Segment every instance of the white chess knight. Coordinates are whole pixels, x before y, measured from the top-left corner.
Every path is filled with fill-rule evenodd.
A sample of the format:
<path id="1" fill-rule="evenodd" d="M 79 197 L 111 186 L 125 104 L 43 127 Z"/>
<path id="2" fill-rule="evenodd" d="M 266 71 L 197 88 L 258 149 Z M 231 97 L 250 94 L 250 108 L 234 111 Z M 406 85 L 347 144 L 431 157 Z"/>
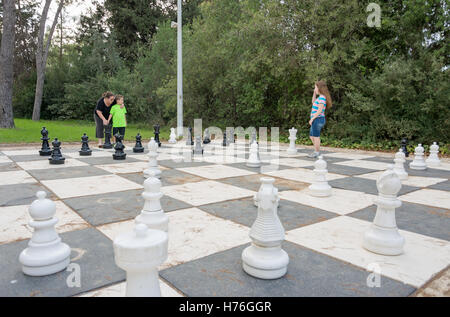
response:
<path id="1" fill-rule="evenodd" d="M 148 167 L 144 172 L 144 177 L 148 178 L 152 175 L 151 172 L 153 172 L 154 176 L 158 178 L 162 177 L 161 176 L 161 172 L 159 169 L 157 160 L 158 154 L 158 144 L 156 143 L 154 138 L 151 138 L 151 140 L 148 144 L 149 153 L 148 154 L 149 158 Z"/>
<path id="2" fill-rule="evenodd" d="M 250 146 L 250 152 L 249 157 L 246 164 L 249 167 L 257 168 L 261 167 L 261 162 L 259 158 L 259 153 L 258 144 L 255 142 L 253 142 Z"/>
<path id="3" fill-rule="evenodd" d="M 405 154 L 402 149 L 398 149 L 400 150 L 396 153 L 394 161 L 395 165 L 394 166 L 394 171 L 398 176 L 400 179 L 401 180 L 407 180 L 408 178 L 408 173 L 405 171 L 404 164 L 406 161 Z"/>
<path id="4" fill-rule="evenodd" d="M 440 160 L 438 156 L 439 151 L 439 147 L 435 141 L 430 147 L 430 154 L 427 160 L 426 161 L 427 166 L 430 167 L 438 167 L 441 165 Z"/>
<path id="5" fill-rule="evenodd" d="M 243 269 L 246 273 L 252 276 L 262 279 L 276 279 L 280 278 L 286 274 L 289 261 L 289 256 L 281 247 L 282 243 L 285 239 L 285 231 L 277 215 L 278 199 L 278 190 L 273 186 L 274 178 L 261 178 L 262 185 L 258 193 L 258 216 L 250 231 L 250 237 L 253 243 L 242 252 Z"/>
<path id="6" fill-rule="evenodd" d="M 158 266 L 165 262 L 168 256 L 168 234 L 159 230 L 153 230 L 142 224 L 140 224 L 135 227 L 134 231 L 123 234 L 119 236 L 115 239 L 113 244 L 115 261 L 118 266 L 126 271 L 126 297 L 160 297 L 161 295 L 159 280 Z"/>
<path id="7" fill-rule="evenodd" d="M 297 151 L 295 143 L 297 139 L 297 134 L 298 130 L 294 128 L 293 128 L 289 130 L 290 136 L 289 135 L 290 144 L 288 149 L 287 150 L 287 154 L 292 155 L 298 154 L 297 153 Z"/>
<path id="8" fill-rule="evenodd" d="M 145 201 L 143 209 L 139 215 L 135 219 L 135 224 L 145 224 L 148 228 L 153 229 L 159 230 L 167 232 L 168 228 L 169 218 L 164 212 L 161 205 L 160 200 L 164 195 L 161 191 L 161 181 L 155 177 L 154 173 L 150 170 L 150 177 L 144 181 L 144 192 L 141 194 Z"/>
<path id="9" fill-rule="evenodd" d="M 377 186 L 379 193 L 378 197 L 374 200 L 377 207 L 377 211 L 373 223 L 368 231 L 364 234 L 363 247 L 368 250 L 375 253 L 385 255 L 398 255 L 402 254 L 405 241 L 403 237 L 399 234 L 398 229 L 396 224 L 395 209 L 400 207 L 402 203 L 397 197 L 402 185 L 401 181 L 393 169 L 393 165 L 390 165 L 387 171 L 383 173 L 377 181 Z"/>
<path id="10" fill-rule="evenodd" d="M 58 220 L 55 216 L 56 210 L 56 206 L 54 202 L 46 198 L 46 193 L 41 191 L 36 194 L 38 199 L 33 202 L 29 209 L 29 213 L 32 219 L 29 224 L 34 230 L 34 231 L 26 249 L 20 253 L 19 260 L 22 265 L 22 270 L 24 274 L 31 276 L 44 276 L 53 274 L 61 271 L 67 268 L 70 263 L 71 248 L 66 244 L 61 242 L 61 239 L 55 230 L 55 226 Z"/>
<path id="11" fill-rule="evenodd" d="M 315 178 L 313 184 L 309 188 L 309 192 L 311 196 L 320 197 L 328 197 L 332 195 L 332 187 L 328 184 L 326 176 L 328 172 L 327 169 L 327 164 L 323 157 L 324 156 L 319 156 L 317 160 L 314 165 L 315 169 L 314 170 Z"/>
<path id="12" fill-rule="evenodd" d="M 410 163 L 410 168 L 416 170 L 425 170 L 427 167 L 424 158 L 424 149 L 421 143 L 420 145 L 419 143 L 418 147 L 416 147 L 414 155 L 414 158 L 413 162 Z"/>
<path id="13" fill-rule="evenodd" d="M 168 142 L 171 144 L 176 144 L 177 142 L 176 137 L 175 128 L 171 128 L 170 138 Z"/>

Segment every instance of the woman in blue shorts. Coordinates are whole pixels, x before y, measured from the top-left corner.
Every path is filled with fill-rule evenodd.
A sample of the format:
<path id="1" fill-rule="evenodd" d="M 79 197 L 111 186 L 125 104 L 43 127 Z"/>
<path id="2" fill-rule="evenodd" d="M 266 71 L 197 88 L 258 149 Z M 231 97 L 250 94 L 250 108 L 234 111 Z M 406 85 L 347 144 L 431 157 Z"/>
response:
<path id="1" fill-rule="evenodd" d="M 320 81 L 315 84 L 314 93 L 312 101 L 312 109 L 309 123 L 311 127 L 310 132 L 310 138 L 312 141 L 315 149 L 314 152 L 309 154 L 308 157 L 315 158 L 319 156 L 321 143 L 320 139 L 321 131 L 324 126 L 326 122 L 325 113 L 327 107 L 332 107 L 332 100 L 327 86 L 324 81 Z"/>

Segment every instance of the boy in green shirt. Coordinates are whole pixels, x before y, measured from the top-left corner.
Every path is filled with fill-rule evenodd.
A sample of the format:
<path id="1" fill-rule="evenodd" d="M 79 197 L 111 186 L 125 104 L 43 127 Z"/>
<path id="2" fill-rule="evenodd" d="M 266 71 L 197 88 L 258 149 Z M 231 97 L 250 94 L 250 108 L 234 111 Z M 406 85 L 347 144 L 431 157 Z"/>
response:
<path id="1" fill-rule="evenodd" d="M 111 117 L 112 115 L 113 127 L 113 135 L 116 135 L 116 133 L 119 133 L 124 139 L 126 126 L 127 124 L 126 119 L 126 115 L 127 111 L 124 105 L 124 98 L 122 95 L 118 95 L 117 94 L 116 99 L 117 104 L 112 107 L 110 111 Z"/>

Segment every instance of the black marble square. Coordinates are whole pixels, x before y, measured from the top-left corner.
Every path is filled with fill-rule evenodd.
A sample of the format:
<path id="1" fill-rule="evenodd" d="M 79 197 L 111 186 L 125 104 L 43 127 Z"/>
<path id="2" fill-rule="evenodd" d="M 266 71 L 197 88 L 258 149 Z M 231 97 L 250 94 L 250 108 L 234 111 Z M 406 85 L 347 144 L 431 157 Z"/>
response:
<path id="1" fill-rule="evenodd" d="M 376 184 L 376 180 L 367 179 L 358 177 L 348 177 L 346 178 L 329 181 L 329 185 L 334 188 L 338 188 L 348 190 L 363 192 L 374 195 L 378 195 L 378 190 Z M 399 195 L 403 195 L 421 189 L 421 188 L 406 185 L 402 185 Z"/>
<path id="2" fill-rule="evenodd" d="M 337 174 L 350 176 L 367 174 L 370 173 L 377 172 L 378 170 L 369 169 L 356 167 L 334 164 L 330 163 L 332 164 L 327 164 L 327 169 L 329 173 L 333 173 Z M 309 167 L 304 167 L 308 169 L 314 170 L 314 166 L 307 166 Z"/>
<path id="3" fill-rule="evenodd" d="M 40 184 L 34 183 L 29 184 L 28 183 L 24 184 L 4 185 L 0 186 L 0 207 L 8 206 L 21 205 L 28 205 L 38 198 L 36 198 L 36 193 L 39 191 L 45 191 L 47 194 L 47 198 L 51 199 L 55 199 L 55 195 Z"/>
<path id="4" fill-rule="evenodd" d="M 96 157 L 78 158 L 79 161 L 92 165 L 102 165 L 113 164 L 130 163 L 137 162 L 141 162 L 143 161 L 130 157 L 127 156 L 126 160 L 114 160 L 111 152 L 111 157 Z"/>
<path id="5" fill-rule="evenodd" d="M 259 174 L 254 175 L 249 175 L 216 180 L 219 182 L 242 188 L 243 188 L 257 192 L 261 186 L 261 178 L 267 176 Z M 293 181 L 281 178 L 273 177 L 275 180 L 274 186 L 277 188 L 279 192 L 289 190 L 296 190 L 300 191 L 306 188 L 311 185 L 309 183 L 305 183 Z"/>
<path id="6" fill-rule="evenodd" d="M 35 170 L 28 170 L 27 172 L 35 178 L 40 181 L 48 180 L 65 179 L 85 177 L 105 175 L 112 174 L 102 169 L 91 166 L 81 166 L 79 167 L 73 167 L 49 169 Z"/>
<path id="7" fill-rule="evenodd" d="M 161 179 L 162 186 L 166 186 L 179 185 L 187 183 L 193 183 L 203 181 L 205 181 L 205 179 L 201 177 L 183 172 L 179 170 L 175 169 L 168 169 L 166 170 L 162 170 Z M 121 174 L 120 176 L 136 183 L 142 185 L 146 179 L 143 173 L 134 173 L 132 174 Z"/>

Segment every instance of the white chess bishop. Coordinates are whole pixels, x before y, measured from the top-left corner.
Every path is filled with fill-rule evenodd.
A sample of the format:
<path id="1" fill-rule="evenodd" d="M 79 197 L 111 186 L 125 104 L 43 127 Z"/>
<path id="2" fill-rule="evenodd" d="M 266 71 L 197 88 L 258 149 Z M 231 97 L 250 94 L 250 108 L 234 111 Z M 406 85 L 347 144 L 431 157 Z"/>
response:
<path id="1" fill-rule="evenodd" d="M 168 216 L 164 212 L 161 205 L 160 200 L 163 196 L 163 194 L 161 191 L 161 181 L 155 177 L 154 173 L 150 170 L 150 177 L 144 181 L 144 192 L 141 194 L 145 201 L 143 209 L 139 215 L 135 219 L 135 224 L 145 224 L 148 228 L 153 229 L 159 230 L 167 232 L 169 220 Z"/>
<path id="2" fill-rule="evenodd" d="M 404 166 L 405 161 L 406 163 L 406 159 L 405 154 L 402 149 L 398 149 L 400 150 L 395 154 L 394 165 L 394 171 L 398 176 L 400 179 L 401 180 L 407 180 L 408 178 L 408 174 L 405 169 Z"/>
<path id="3" fill-rule="evenodd" d="M 393 165 L 390 165 L 388 170 L 381 175 L 377 182 L 377 186 L 379 193 L 378 197 L 374 200 L 377 207 L 377 211 L 373 223 L 368 231 L 364 234 L 363 247 L 369 251 L 383 255 L 389 255 L 393 256 L 402 254 L 405 241 L 403 237 L 399 234 L 398 229 L 396 224 L 395 209 L 400 207 L 402 203 L 397 197 L 398 194 L 401 189 L 401 181 L 393 169 Z"/>
<path id="4" fill-rule="evenodd" d="M 165 262 L 168 256 L 168 234 L 159 230 L 153 230 L 142 224 L 140 224 L 135 227 L 134 231 L 123 234 L 119 236 L 115 239 L 113 244 L 114 250 L 114 256 L 117 266 L 126 271 L 126 297 L 160 297 L 161 295 L 159 280 L 158 266 Z"/>
<path id="5" fill-rule="evenodd" d="M 293 128 L 289 130 L 290 137 L 289 135 L 290 144 L 288 149 L 287 150 L 287 154 L 292 155 L 298 154 L 297 153 L 297 151 L 295 143 L 297 139 L 297 134 L 298 130 L 294 128 Z"/>
<path id="6" fill-rule="evenodd" d="M 328 172 L 327 168 L 327 164 L 323 157 L 324 156 L 319 156 L 318 160 L 314 163 L 315 170 L 314 168 L 315 178 L 313 184 L 309 188 L 309 192 L 311 196 L 320 197 L 328 197 L 332 195 L 332 187 L 328 183 L 326 176 Z"/>
<path id="7" fill-rule="evenodd" d="M 261 162 L 259 158 L 259 154 L 258 145 L 256 142 L 253 142 L 250 146 L 250 154 L 246 164 L 249 167 L 257 168 L 261 167 Z"/>
<path id="8" fill-rule="evenodd" d="M 420 145 L 419 143 L 418 147 L 416 147 L 414 155 L 414 158 L 413 162 L 410 163 L 410 168 L 416 170 L 425 170 L 427 167 L 424 158 L 424 149 L 421 143 Z"/>
<path id="9" fill-rule="evenodd" d="M 168 142 L 171 144 L 176 144 L 177 142 L 176 137 L 175 128 L 171 128 L 170 138 Z"/>
<path id="10" fill-rule="evenodd" d="M 440 160 L 438 155 L 439 151 L 439 147 L 435 141 L 430 147 L 430 154 L 427 160 L 426 161 L 427 166 L 430 167 L 438 167 L 441 165 Z"/>
<path id="11" fill-rule="evenodd" d="M 258 213 L 257 218 L 250 231 L 250 237 L 253 244 L 244 250 L 242 254 L 243 268 L 246 273 L 252 276 L 262 279 L 276 279 L 280 278 L 286 274 L 289 261 L 289 256 L 281 247 L 282 243 L 285 239 L 285 231 L 277 215 L 278 199 L 278 190 L 273 186 L 274 178 L 261 178 L 262 185 L 258 193 Z"/>
<path id="12" fill-rule="evenodd" d="M 66 244 L 61 242 L 61 239 L 55 230 L 55 226 L 58 220 L 55 216 L 56 210 L 56 206 L 54 202 L 46 198 L 46 193 L 41 191 L 36 194 L 38 199 L 33 202 L 29 209 L 29 213 L 32 219 L 29 224 L 34 230 L 34 231 L 26 249 L 20 253 L 19 260 L 22 265 L 22 270 L 24 274 L 31 276 L 47 276 L 61 271 L 67 268 L 70 262 L 71 248 Z"/>
<path id="13" fill-rule="evenodd" d="M 148 178 L 152 175 L 153 175 L 158 178 L 162 177 L 161 176 L 161 172 L 159 169 L 157 160 L 158 154 L 158 144 L 156 143 L 154 138 L 152 137 L 150 142 L 148 144 L 149 153 L 148 154 L 149 158 L 148 167 L 144 172 L 144 177 Z M 153 172 L 153 174 L 150 173 Z"/>

